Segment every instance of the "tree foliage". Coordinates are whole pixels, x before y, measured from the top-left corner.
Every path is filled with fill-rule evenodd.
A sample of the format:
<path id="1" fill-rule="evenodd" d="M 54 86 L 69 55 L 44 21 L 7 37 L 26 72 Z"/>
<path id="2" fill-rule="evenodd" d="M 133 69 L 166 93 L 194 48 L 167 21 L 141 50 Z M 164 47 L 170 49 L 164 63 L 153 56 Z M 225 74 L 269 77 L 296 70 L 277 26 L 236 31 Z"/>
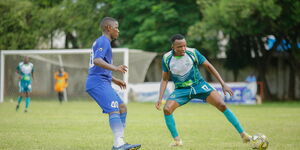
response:
<path id="1" fill-rule="evenodd" d="M 132 48 L 136 48 L 151 51 L 162 52 L 170 50 L 169 38 L 173 35 L 177 33 L 186 34 L 189 26 L 193 24 L 200 19 L 198 8 L 194 0 L 190 0 L 182 1 L 178 0 L 172 1 L 145 1 L 141 2 L 138 0 L 128 0 L 126 1 L 119 0 L 111 2 L 112 7 L 109 15 L 116 16 L 120 20 L 121 26 L 120 25 L 121 33 L 121 42 L 127 46 Z"/>
<path id="2" fill-rule="evenodd" d="M 217 32 L 222 32 L 229 41 L 226 48 L 227 58 L 224 66 L 233 71 L 236 78 L 238 75 L 238 71 L 243 68 L 252 65 L 257 68 L 259 76 L 259 80 L 264 81 L 267 86 L 267 81 L 265 75 L 268 69 L 269 62 L 274 57 L 273 53 L 287 53 L 290 69 L 297 72 L 297 67 L 299 68 L 300 61 L 299 56 L 300 51 L 296 44 L 299 42 L 299 36 L 300 2 L 295 0 L 280 1 L 278 0 L 221 0 L 215 1 L 197 0 L 197 2 L 202 8 L 203 19 L 189 28 L 189 37 L 198 42 L 204 43 L 205 48 L 215 53 L 219 50 L 214 47 L 222 40 Z M 270 35 L 275 36 L 276 42 L 270 50 L 265 50 L 266 38 Z M 289 41 L 287 42 L 292 47 L 281 52 L 276 51 L 279 44 L 280 45 L 282 40 Z M 290 83 L 294 84 L 295 77 L 290 77 Z M 290 86 L 291 90 L 289 90 L 294 92 L 295 86 Z"/>
<path id="3" fill-rule="evenodd" d="M 52 40 L 53 36 L 56 32 L 63 32 L 66 36 L 66 48 L 90 47 L 94 39 L 101 35 L 99 28 L 99 22 L 105 16 L 110 16 L 119 20 L 120 24 L 120 37 L 117 46 L 123 46 L 157 52 L 166 51 L 170 50 L 170 44 L 168 44 L 170 36 L 176 33 L 186 34 L 189 26 L 195 23 L 199 18 L 198 6 L 195 4 L 195 0 L 180 1 L 147 1 L 141 2 L 137 0 L 105 0 L 101 1 L 95 0 L 17 0 L 0 0 L 2 16 L 1 20 L 1 49 L 24 49 L 35 48 L 42 41 Z M 19 34 L 21 31 L 22 35 Z"/>
<path id="4" fill-rule="evenodd" d="M 34 15 L 37 11 L 33 4 L 27 1 L 22 1 L 20 2 L 16 0 L 1 0 L 0 3 L 0 14 L 1 12 L 0 18 L 1 22 L 0 23 L 0 49 L 25 49 L 32 48 L 32 46 L 37 44 L 37 40 L 39 36 L 39 33 L 35 28 L 38 23 L 38 18 Z"/>

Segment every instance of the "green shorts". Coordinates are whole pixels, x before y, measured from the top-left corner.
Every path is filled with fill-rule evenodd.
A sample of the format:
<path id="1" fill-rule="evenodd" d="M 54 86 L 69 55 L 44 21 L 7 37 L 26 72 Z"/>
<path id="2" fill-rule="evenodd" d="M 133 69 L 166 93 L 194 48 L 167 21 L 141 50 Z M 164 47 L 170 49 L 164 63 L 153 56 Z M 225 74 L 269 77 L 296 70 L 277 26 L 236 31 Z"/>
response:
<path id="1" fill-rule="evenodd" d="M 179 88 L 174 90 L 167 99 L 168 100 L 174 100 L 181 105 L 183 105 L 187 103 L 191 100 L 196 98 L 197 99 L 206 100 L 206 99 L 215 88 L 214 88 L 206 82 L 204 81 L 202 82 L 199 83 L 199 84 L 184 88 Z"/>

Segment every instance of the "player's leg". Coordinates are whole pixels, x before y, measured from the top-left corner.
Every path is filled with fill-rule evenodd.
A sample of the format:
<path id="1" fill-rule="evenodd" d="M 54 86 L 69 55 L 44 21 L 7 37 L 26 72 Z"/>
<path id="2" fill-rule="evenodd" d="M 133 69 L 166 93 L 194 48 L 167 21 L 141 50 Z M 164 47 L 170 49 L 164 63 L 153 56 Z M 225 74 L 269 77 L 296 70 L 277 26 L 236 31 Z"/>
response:
<path id="1" fill-rule="evenodd" d="M 97 87 L 86 92 L 96 101 L 99 106 L 103 109 L 103 113 L 108 113 L 109 115 L 109 124 L 114 136 L 114 144 L 112 149 L 121 149 L 134 148 L 138 149 L 141 145 L 135 145 L 125 144 L 124 139 L 124 129 L 120 114 L 119 103 L 122 104 L 124 103 L 121 100 L 117 98 L 115 91 L 112 89 L 110 85 L 106 85 L 106 86 L 101 85 Z"/>
<path id="2" fill-rule="evenodd" d="M 20 106 L 20 102 L 21 103 L 24 96 L 23 97 L 24 93 L 22 92 L 21 92 L 18 97 L 18 102 L 16 106 L 16 110 L 17 112 Z"/>
<path id="3" fill-rule="evenodd" d="M 234 126 L 237 131 L 241 136 L 243 140 L 243 142 L 249 142 L 251 137 L 245 132 L 242 126 L 235 115 L 234 114 L 226 105 L 221 96 L 216 90 L 215 90 L 210 93 L 210 94 L 206 99 L 206 101 L 210 104 L 214 106 L 223 113 L 230 123 Z"/>
<path id="4" fill-rule="evenodd" d="M 120 116 L 119 111 L 115 111 L 110 113 L 109 114 L 109 121 L 110 127 L 113 132 L 114 136 L 114 144 L 112 148 L 112 150 L 127 150 L 128 149 L 132 150 L 136 150 L 140 148 L 142 146 L 139 144 L 133 144 L 135 145 L 129 144 L 124 142 L 124 127 Z"/>
<path id="5" fill-rule="evenodd" d="M 126 123 L 127 111 L 127 106 L 126 106 L 116 92 L 116 97 L 118 98 L 119 104 L 119 108 L 120 112 L 119 110 L 121 120 L 124 128 L 126 127 Z"/>
<path id="6" fill-rule="evenodd" d="M 127 108 L 126 104 L 124 104 L 123 100 L 119 97 L 117 93 L 115 92 L 117 102 L 118 100 L 119 105 L 119 109 L 120 117 L 124 130 L 125 130 L 126 124 Z M 123 146 L 124 149 L 127 150 L 125 149 L 136 150 L 138 149 L 142 146 L 139 144 L 131 144 L 125 143 Z M 113 149 L 115 148 L 116 149 L 114 146 Z"/>
<path id="7" fill-rule="evenodd" d="M 28 108 L 30 103 L 30 93 L 29 92 L 25 92 L 25 98 L 26 96 L 25 104 L 25 108 L 24 112 L 28 112 Z"/>
<path id="8" fill-rule="evenodd" d="M 113 111 L 115 112 L 110 112 L 109 115 L 109 124 L 114 136 L 114 143 L 113 147 L 116 148 L 123 146 L 125 144 L 124 139 L 124 129 L 120 116 L 119 111 Z"/>
<path id="9" fill-rule="evenodd" d="M 63 97 L 63 93 L 64 92 L 60 91 L 58 93 L 58 98 L 60 103 L 62 103 Z"/>
<path id="10" fill-rule="evenodd" d="M 19 88 L 19 91 L 18 102 L 16 106 L 16 110 L 17 112 L 20 106 L 21 101 L 22 103 L 22 99 L 24 96 L 23 90 L 24 91 L 23 87 L 21 83 L 21 82 L 20 80 L 18 84 Z"/>
<path id="11" fill-rule="evenodd" d="M 89 95 L 93 98 L 102 109 L 103 111 L 103 113 L 107 113 L 109 116 L 109 124 L 114 136 L 114 147 L 116 148 L 124 145 L 125 143 L 123 139 L 124 137 L 124 129 L 121 120 L 118 107 L 118 102 L 114 101 L 114 100 L 111 95 L 113 93 L 107 89 L 108 88 L 102 86 L 98 86 L 97 88 L 91 89 L 87 91 Z"/>
<path id="12" fill-rule="evenodd" d="M 169 146 L 181 146 L 182 144 L 182 142 L 178 134 L 175 121 L 173 117 L 173 113 L 176 109 L 176 108 L 180 107 L 180 104 L 174 100 L 167 100 L 163 110 L 164 110 L 164 116 L 166 125 L 170 132 L 174 140 L 174 142 Z"/>
<path id="13" fill-rule="evenodd" d="M 25 92 L 26 101 L 25 102 L 26 106 L 25 104 L 25 108 L 24 112 L 28 112 L 28 110 L 30 102 L 30 92 L 32 91 L 31 87 L 31 83 L 27 82 L 26 82 L 24 90 Z"/>

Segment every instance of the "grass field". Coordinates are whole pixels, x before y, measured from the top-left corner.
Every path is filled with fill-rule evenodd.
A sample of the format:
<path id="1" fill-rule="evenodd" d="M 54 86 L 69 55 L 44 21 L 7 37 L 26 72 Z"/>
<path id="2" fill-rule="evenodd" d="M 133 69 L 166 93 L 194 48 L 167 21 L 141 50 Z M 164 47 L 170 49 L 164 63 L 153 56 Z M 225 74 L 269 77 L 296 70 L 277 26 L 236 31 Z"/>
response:
<path id="1" fill-rule="evenodd" d="M 24 101 L 19 112 L 15 111 L 15 103 L 9 102 L 0 103 L 0 150 L 109 150 L 114 142 L 108 125 L 107 116 L 101 113 L 101 111 L 93 101 L 77 101 L 60 104 L 56 101 L 34 101 L 33 99 L 28 113 L 23 113 Z M 165 150 L 169 149 L 184 150 L 250 150 L 249 145 L 243 144 L 239 136 L 223 115 L 213 107 L 207 104 L 188 104 L 183 107 L 178 109 L 174 114 L 179 132 L 184 142 L 184 146 L 177 148 L 169 148 L 168 145 L 171 141 L 171 137 L 165 125 L 162 112 L 156 110 L 153 103 L 128 103 L 128 110 L 127 125 L 125 133 L 126 142 L 143 144 L 141 149 L 148 150 Z M 270 103 L 258 106 L 228 105 L 237 116 L 244 127 L 251 134 L 258 133 L 262 133 L 266 134 L 270 141 L 269 150 L 300 150 L 300 103 Z"/>

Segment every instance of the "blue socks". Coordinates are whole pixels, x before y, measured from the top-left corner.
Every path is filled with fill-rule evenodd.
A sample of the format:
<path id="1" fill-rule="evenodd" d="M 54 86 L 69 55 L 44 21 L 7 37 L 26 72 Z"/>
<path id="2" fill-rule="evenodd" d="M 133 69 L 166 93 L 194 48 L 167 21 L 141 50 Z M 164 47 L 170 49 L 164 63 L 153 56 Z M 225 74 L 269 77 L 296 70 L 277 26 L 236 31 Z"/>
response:
<path id="1" fill-rule="evenodd" d="M 226 117 L 231 124 L 235 127 L 239 134 L 240 133 L 244 132 L 244 131 L 238 120 L 233 113 L 228 107 L 224 112 L 223 112 Z"/>
<path id="2" fill-rule="evenodd" d="M 177 137 L 178 136 L 178 132 L 177 131 L 175 122 L 172 114 L 170 115 L 164 115 L 166 124 L 168 128 L 171 133 L 173 138 Z"/>
<path id="3" fill-rule="evenodd" d="M 114 137 L 114 147 L 119 147 L 125 144 L 124 139 L 123 141 L 124 135 L 124 129 L 123 124 L 120 117 L 120 114 L 116 113 L 113 113 L 109 115 L 109 121 L 110 127 L 113 133 Z"/>
<path id="4" fill-rule="evenodd" d="M 124 128 L 126 127 L 126 120 L 127 112 L 123 113 L 121 113 L 120 116 L 120 118 Z"/>
<path id="5" fill-rule="evenodd" d="M 18 99 L 18 106 L 20 104 L 22 100 L 22 96 L 19 96 Z"/>
<path id="6" fill-rule="evenodd" d="M 30 103 L 30 97 L 26 97 L 26 105 L 25 107 L 27 110 Z"/>

